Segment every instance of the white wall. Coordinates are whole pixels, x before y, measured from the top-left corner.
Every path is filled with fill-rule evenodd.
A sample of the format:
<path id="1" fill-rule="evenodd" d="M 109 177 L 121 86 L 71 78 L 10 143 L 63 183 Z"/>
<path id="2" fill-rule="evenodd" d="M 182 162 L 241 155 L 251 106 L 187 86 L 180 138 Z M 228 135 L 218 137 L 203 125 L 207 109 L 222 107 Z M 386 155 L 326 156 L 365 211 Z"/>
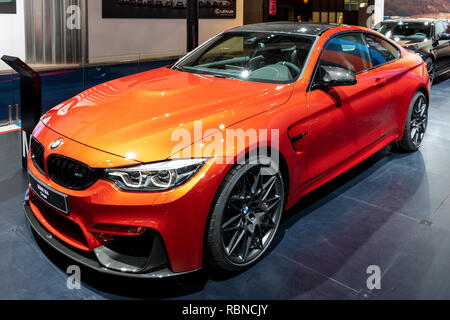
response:
<path id="1" fill-rule="evenodd" d="M 25 61 L 25 38 L 24 15 L 24 0 L 17 0 L 17 14 L 0 14 L 0 57 L 4 55 L 9 55 L 16 56 Z M 9 69 L 9 67 L 0 60 L 0 70 Z"/>
<path id="2" fill-rule="evenodd" d="M 179 55 L 185 53 L 186 43 L 186 21 L 183 19 L 102 19 L 102 0 L 88 0 L 89 63 L 109 62 L 120 60 L 136 59 L 141 56 L 143 59 Z M 225 30 L 243 24 L 243 0 L 237 0 L 237 19 L 200 19 L 199 32 L 200 43 Z"/>

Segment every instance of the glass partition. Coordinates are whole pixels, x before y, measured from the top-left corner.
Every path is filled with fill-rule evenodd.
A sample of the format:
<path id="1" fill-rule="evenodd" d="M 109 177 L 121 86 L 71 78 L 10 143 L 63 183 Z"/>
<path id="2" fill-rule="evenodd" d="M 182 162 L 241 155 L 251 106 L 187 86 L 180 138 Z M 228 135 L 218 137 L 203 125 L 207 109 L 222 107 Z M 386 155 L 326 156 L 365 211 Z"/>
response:
<path id="1" fill-rule="evenodd" d="M 24 4 L 26 43 L 26 57 L 20 57 L 41 75 L 42 85 L 42 112 L 45 112 L 62 102 L 93 86 L 118 78 L 168 65 L 174 62 L 177 57 L 156 59 L 148 59 L 148 55 L 138 54 L 133 58 L 121 59 L 116 57 L 110 61 L 93 64 L 89 62 L 86 15 L 87 17 L 86 0 L 26 0 Z M 16 106 L 20 106 L 20 89 L 19 76 L 4 64 L 0 66 L 0 125 L 15 125 L 17 116 Z M 8 55 L 8 51 L 1 53 Z"/>

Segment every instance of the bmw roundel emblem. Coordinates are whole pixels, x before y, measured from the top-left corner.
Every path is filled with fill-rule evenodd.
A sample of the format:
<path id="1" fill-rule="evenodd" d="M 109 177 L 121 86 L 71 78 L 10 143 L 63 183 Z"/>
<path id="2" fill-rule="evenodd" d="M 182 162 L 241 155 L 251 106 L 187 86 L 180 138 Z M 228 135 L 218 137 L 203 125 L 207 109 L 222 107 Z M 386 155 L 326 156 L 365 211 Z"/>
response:
<path id="1" fill-rule="evenodd" d="M 59 147 L 63 144 L 63 139 L 59 139 L 55 141 L 50 145 L 51 150 L 57 149 Z"/>

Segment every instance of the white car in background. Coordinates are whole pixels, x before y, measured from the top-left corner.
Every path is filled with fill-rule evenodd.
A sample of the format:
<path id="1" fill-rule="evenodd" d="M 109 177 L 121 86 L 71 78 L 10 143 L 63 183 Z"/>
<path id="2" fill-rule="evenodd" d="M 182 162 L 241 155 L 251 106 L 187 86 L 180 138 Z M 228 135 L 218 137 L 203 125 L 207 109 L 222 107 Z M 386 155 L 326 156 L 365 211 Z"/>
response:
<path id="1" fill-rule="evenodd" d="M 155 0 L 136 0 L 134 1 L 136 5 L 147 6 L 153 6 L 155 4 Z"/>
<path id="2" fill-rule="evenodd" d="M 154 3 L 155 6 L 160 6 L 167 7 L 172 6 L 174 1 L 172 0 L 158 0 L 154 1 Z"/>
<path id="3" fill-rule="evenodd" d="M 226 8 L 230 7 L 231 5 L 231 1 L 225 0 L 220 0 L 216 1 L 219 7 Z"/>
<path id="4" fill-rule="evenodd" d="M 231 6 L 231 2 L 227 0 L 199 0 L 198 3 L 199 3 L 199 7 L 213 7 L 220 8 L 220 7 L 224 8 L 229 7 Z M 187 0 L 173 0 L 173 7 L 187 7 Z"/>
<path id="5" fill-rule="evenodd" d="M 173 7 L 187 7 L 187 0 L 173 0 Z"/>
<path id="6" fill-rule="evenodd" d="M 227 0 L 207 0 L 207 6 L 210 7 L 214 7 L 218 8 L 223 7 L 223 8 L 230 7 L 231 5 L 231 1 Z"/>

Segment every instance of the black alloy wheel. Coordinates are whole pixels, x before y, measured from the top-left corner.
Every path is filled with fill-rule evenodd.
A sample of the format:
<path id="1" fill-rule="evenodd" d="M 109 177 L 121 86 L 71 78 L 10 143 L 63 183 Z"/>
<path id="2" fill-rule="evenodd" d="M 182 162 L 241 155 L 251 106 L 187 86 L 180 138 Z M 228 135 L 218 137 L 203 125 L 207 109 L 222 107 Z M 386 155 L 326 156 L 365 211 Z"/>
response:
<path id="1" fill-rule="evenodd" d="M 412 152 L 417 151 L 420 147 L 422 143 L 427 130 L 428 122 L 428 113 L 429 105 L 428 101 L 426 97 L 423 92 L 418 91 L 415 94 L 410 104 L 405 126 L 403 136 L 401 140 L 394 143 L 393 145 L 396 150 L 403 152 Z"/>
<path id="2" fill-rule="evenodd" d="M 411 139 L 415 146 L 418 147 L 420 146 L 423 140 L 427 128 L 428 120 L 428 106 L 425 98 L 422 94 L 417 100 L 414 105 L 410 122 L 410 131 Z"/>
<path id="3" fill-rule="evenodd" d="M 280 173 L 267 174 L 266 166 L 245 164 L 235 167 L 225 179 L 211 217 L 208 234 L 208 245 L 210 260 L 214 266 L 227 271 L 241 271 L 259 260 L 269 247 L 279 226 L 284 205 L 284 199 L 285 195 L 283 181 Z"/>

